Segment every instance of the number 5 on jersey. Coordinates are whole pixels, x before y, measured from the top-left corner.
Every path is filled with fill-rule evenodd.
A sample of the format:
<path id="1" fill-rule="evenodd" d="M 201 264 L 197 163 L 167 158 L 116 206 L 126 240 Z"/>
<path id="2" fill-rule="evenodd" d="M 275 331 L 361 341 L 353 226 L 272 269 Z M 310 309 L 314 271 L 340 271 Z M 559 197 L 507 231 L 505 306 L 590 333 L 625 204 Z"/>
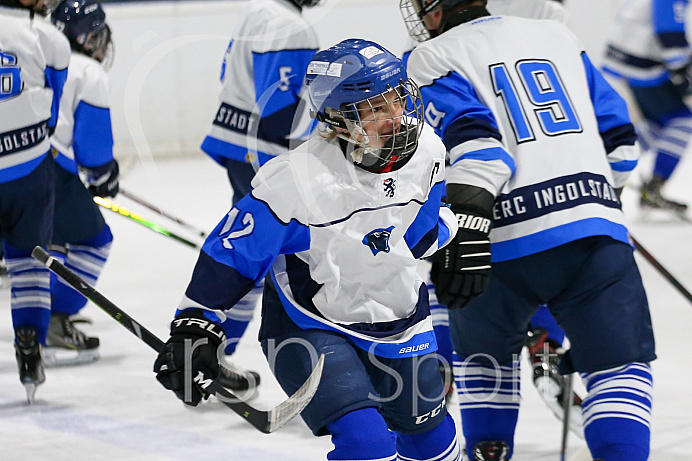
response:
<path id="1" fill-rule="evenodd" d="M 241 218 L 239 218 L 240 211 L 234 207 L 227 215 L 224 225 L 219 234 L 225 248 L 232 250 L 234 247 L 231 241 L 250 235 L 254 230 L 255 225 L 253 215 L 248 212 L 244 212 Z M 239 229 L 231 231 L 231 229 L 239 227 L 236 222 L 242 227 Z"/>

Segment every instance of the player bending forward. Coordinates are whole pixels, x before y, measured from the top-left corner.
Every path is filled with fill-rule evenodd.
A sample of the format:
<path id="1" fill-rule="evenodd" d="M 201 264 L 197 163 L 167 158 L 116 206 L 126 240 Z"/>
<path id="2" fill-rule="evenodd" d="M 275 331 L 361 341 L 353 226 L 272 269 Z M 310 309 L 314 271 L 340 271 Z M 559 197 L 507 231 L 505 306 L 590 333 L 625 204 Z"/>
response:
<path id="1" fill-rule="evenodd" d="M 171 337 L 153 366 L 159 381 L 182 399 L 186 389 L 192 389 L 190 405 L 198 404 L 204 393 L 190 381 L 184 382 L 184 340 L 206 339 L 208 343 L 197 348 L 191 360 L 192 376 L 200 369 L 218 376 L 217 351 L 223 351 L 224 334 L 219 324 L 238 300 L 266 275 L 260 341 L 273 372 L 285 392 L 292 395 L 307 378 L 318 355 L 326 354 L 321 385 L 301 416 L 316 436 L 331 434 L 334 448 L 326 457 L 331 460 L 398 460 L 460 460 L 455 424 L 446 411 L 425 284 L 416 271 L 417 259 L 428 256 L 452 239 L 458 228 L 452 212 L 440 204 L 444 189 L 445 148 L 432 129 L 423 127 L 419 90 L 407 77 L 402 61 L 375 43 L 351 38 L 315 55 L 308 67 L 306 83 L 316 119 L 324 123 L 320 132 L 294 151 L 265 163 L 252 181 L 253 191 L 241 200 L 218 225 L 203 246 L 190 283 L 171 327 Z"/>

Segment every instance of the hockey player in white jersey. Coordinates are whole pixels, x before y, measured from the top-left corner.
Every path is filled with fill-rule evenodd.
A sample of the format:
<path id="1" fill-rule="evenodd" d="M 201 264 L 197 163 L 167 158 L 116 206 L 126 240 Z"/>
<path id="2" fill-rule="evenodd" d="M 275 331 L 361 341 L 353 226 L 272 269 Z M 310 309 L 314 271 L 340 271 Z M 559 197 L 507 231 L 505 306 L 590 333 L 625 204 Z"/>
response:
<path id="1" fill-rule="evenodd" d="M 222 89 L 219 96 L 219 107 L 201 149 L 226 169 L 233 191 L 233 206 L 251 190 L 250 183 L 258 167 L 274 156 L 287 152 L 291 141 L 300 138 L 310 125 L 301 96 L 304 75 L 308 63 L 318 48 L 317 37 L 312 27 L 302 15 L 302 9 L 316 6 L 320 0 L 251 0 L 242 12 L 225 55 L 221 71 Z M 262 292 L 261 284 L 250 292 L 229 316 L 224 325 L 229 342 L 226 352 L 231 355 L 252 318 Z M 223 384 L 232 389 L 240 390 L 247 388 L 248 382 L 246 373 L 239 374 L 234 370 L 224 368 Z M 259 383 L 259 375 L 250 371 L 255 383 Z"/>
<path id="2" fill-rule="evenodd" d="M 68 39 L 72 49 L 69 74 L 64 87 L 56 130 L 51 140 L 57 165 L 55 169 L 55 208 L 52 244 L 50 248 L 52 255 L 77 272 L 91 284 L 95 284 L 107 259 L 113 236 L 92 196 L 113 197 L 118 193 L 118 163 L 113 157 L 113 141 L 106 71 L 113 59 L 113 48 L 110 29 L 101 5 L 90 0 L 70 0 L 60 4 L 51 15 L 51 20 Z M 46 366 L 68 365 L 86 363 L 99 359 L 99 338 L 88 336 L 78 328 L 73 319 L 86 304 L 86 299 L 56 275 L 51 273 L 51 318 L 44 358 Z M 80 174 L 85 177 L 86 186 L 81 181 Z"/>
<path id="3" fill-rule="evenodd" d="M 688 205 L 662 196 L 662 191 L 688 147 L 692 131 L 692 112 L 685 102 L 685 98 L 692 94 L 692 48 L 686 38 L 686 14 L 689 0 L 632 0 L 624 3 L 615 18 L 611 33 L 608 38 L 603 68 L 607 73 L 625 80 L 644 119 L 638 126 L 638 132 L 644 148 L 652 151 L 655 157 L 652 175 L 644 180 L 641 190 L 641 205 L 646 208 L 663 208 L 685 213 Z"/>
<path id="4" fill-rule="evenodd" d="M 647 300 L 628 237 L 617 192 L 636 165 L 639 151 L 624 101 L 594 67 L 575 36 L 560 22 L 490 15 L 483 0 L 401 0 L 402 13 L 410 34 L 423 42 L 412 52 L 408 65 L 411 77 L 420 84 L 426 118 L 446 144 L 451 166 L 447 174 L 447 200 L 461 222 L 454 242 L 434 256 L 432 277 L 439 300 L 450 308 L 450 326 L 455 350 L 465 362 L 460 401 L 463 429 L 470 457 L 477 460 L 510 459 L 519 406 L 518 363 L 528 321 L 539 305 L 545 303 L 572 343 L 560 364 L 562 374 L 581 372 L 588 392 L 583 408 L 585 438 L 594 458 L 616 461 L 646 460 L 649 453 L 652 382 L 649 362 L 655 359 L 653 335 Z M 467 223 L 480 218 L 492 220 L 492 229 L 475 229 Z"/>
<path id="5" fill-rule="evenodd" d="M 50 316 L 50 276 L 48 270 L 30 256 L 35 245 L 47 246 L 50 242 L 53 220 L 54 187 L 53 182 L 53 161 L 50 155 L 49 135 L 56 127 L 60 97 L 67 74 L 70 55 L 69 44 L 54 26 L 34 14 L 38 12 L 45 13 L 58 2 L 39 0 L 0 0 L 0 126 L 0 236 L 4 237 L 4 248 L 11 293 L 11 308 L 15 339 L 15 349 L 21 383 L 25 385 L 29 402 L 33 400 L 35 388 L 45 381 L 41 347 L 45 345 Z"/>
<path id="6" fill-rule="evenodd" d="M 320 387 L 301 415 L 316 436 L 330 434 L 334 448 L 326 457 L 331 460 L 460 460 L 455 424 L 444 406 L 443 386 L 434 352 L 436 348 L 425 285 L 416 268 L 416 259 L 426 257 L 451 240 L 457 227 L 453 214 L 441 201 L 444 191 L 445 147 L 430 127 L 423 124 L 420 99 L 415 84 L 408 80 L 402 62 L 376 43 L 351 38 L 317 54 L 308 66 L 306 81 L 315 117 L 322 123 L 321 130 L 298 148 L 263 165 L 252 182 L 253 188 L 218 225 L 204 245 L 171 329 L 171 336 L 153 366 L 159 381 L 182 399 L 189 389 L 195 406 L 205 393 L 191 381 L 184 382 L 184 341 L 205 338 L 209 343 L 196 349 L 191 361 L 192 373 L 201 368 L 218 375 L 217 348 L 223 348 L 224 332 L 219 325 L 237 301 L 266 275 L 260 341 L 275 376 L 285 392 L 292 395 L 307 378 L 313 366 L 312 358 L 326 354 Z"/>

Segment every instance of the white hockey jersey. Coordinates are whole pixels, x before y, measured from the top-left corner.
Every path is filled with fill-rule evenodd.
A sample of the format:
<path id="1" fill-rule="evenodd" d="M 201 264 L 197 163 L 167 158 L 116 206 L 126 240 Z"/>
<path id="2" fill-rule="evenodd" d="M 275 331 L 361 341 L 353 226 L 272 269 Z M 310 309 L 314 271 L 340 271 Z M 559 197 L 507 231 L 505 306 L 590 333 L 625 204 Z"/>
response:
<path id="1" fill-rule="evenodd" d="M 359 168 L 345 158 L 337 140 L 328 141 L 316 135 L 296 149 L 265 164 L 253 179 L 253 190 L 237 204 L 207 238 L 180 309 L 199 307 L 216 310 L 220 317 L 269 271 L 280 296 L 285 312 L 298 327 L 305 329 L 325 329 L 348 335 L 355 344 L 380 356 L 399 358 L 433 352 L 436 348 L 425 284 L 417 271 L 417 259 L 428 256 L 449 242 L 456 232 L 457 224 L 453 213 L 440 203 L 444 192 L 444 145 L 427 126 L 422 133 L 417 150 L 406 165 L 393 172 L 377 174 Z M 278 316 L 263 312 L 263 324 L 279 321 Z"/>
<path id="2" fill-rule="evenodd" d="M 408 64 L 409 76 L 420 85 L 425 108 L 425 117 L 447 145 L 451 167 L 447 173 L 447 182 L 473 185 L 484 188 L 496 196 L 491 235 L 493 261 L 502 261 L 532 254 L 584 237 L 604 234 L 627 243 L 627 232 L 615 188 L 623 187 L 627 177 L 636 165 L 639 152 L 625 102 L 592 65 L 578 41 L 566 26 L 556 21 L 533 20 L 506 16 L 487 16 L 455 27 L 438 37 L 422 43 L 413 51 Z"/>
<path id="3" fill-rule="evenodd" d="M 39 16 L 32 17 L 30 10 L 0 6 L 0 183 L 11 181 L 25 176 L 35 169 L 43 160 L 50 147 L 48 136 L 51 128 L 55 127 L 57 121 L 60 96 L 66 78 L 70 55 L 69 41 L 54 26 Z"/>
<path id="4" fill-rule="evenodd" d="M 312 124 L 304 110 L 305 104 L 301 104 L 301 92 L 307 65 L 318 49 L 317 37 L 311 25 L 303 18 L 299 9 L 292 3 L 286 0 L 251 0 L 242 14 L 227 50 L 222 68 L 221 79 L 223 87 L 219 96 L 220 105 L 211 128 L 201 146 L 202 150 L 221 164 L 224 158 L 262 164 L 272 157 L 288 151 L 290 141 L 299 138 L 310 131 Z"/>
<path id="5" fill-rule="evenodd" d="M 51 143 L 58 153 L 56 160 L 60 166 L 74 174 L 78 174 L 78 166 L 87 167 L 98 167 L 113 160 L 113 139 L 108 89 L 108 79 L 105 71 L 99 62 L 83 54 L 74 52 L 71 58 L 68 77 L 65 83 L 60 105 L 59 118 L 55 133 L 51 139 Z"/>
<path id="6" fill-rule="evenodd" d="M 692 49 L 687 41 L 685 33 L 688 0 L 629 0 L 622 5 L 615 18 L 611 33 L 607 40 L 607 47 L 603 65 L 604 71 L 619 77 L 625 77 L 632 86 L 657 86 L 668 80 L 668 69 L 675 70 L 689 64 L 692 57 Z"/>

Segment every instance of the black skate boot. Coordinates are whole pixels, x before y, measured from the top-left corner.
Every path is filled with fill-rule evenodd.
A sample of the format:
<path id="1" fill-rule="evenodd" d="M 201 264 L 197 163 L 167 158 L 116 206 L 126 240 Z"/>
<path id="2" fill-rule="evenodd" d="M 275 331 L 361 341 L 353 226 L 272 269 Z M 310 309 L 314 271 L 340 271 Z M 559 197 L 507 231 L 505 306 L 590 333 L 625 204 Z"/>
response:
<path id="1" fill-rule="evenodd" d="M 98 349 L 100 342 L 98 338 L 88 336 L 83 332 L 75 327 L 74 323 L 67 314 L 52 314 L 48 331 L 45 353 L 45 362 L 47 367 L 75 365 L 89 363 L 98 360 L 100 356 Z"/>
<path id="2" fill-rule="evenodd" d="M 221 370 L 219 378 L 216 381 L 226 388 L 232 391 L 245 391 L 256 388 L 260 383 L 260 375 L 254 371 L 243 370 L 227 363 L 221 363 L 220 370 Z"/>
<path id="3" fill-rule="evenodd" d="M 484 441 L 476 444 L 473 450 L 473 456 L 476 461 L 505 461 L 509 460 L 509 448 L 507 443 L 503 441 Z"/>
<path id="4" fill-rule="evenodd" d="M 662 190 L 665 180 L 655 175 L 651 180 L 643 184 L 640 190 L 641 194 L 640 201 L 640 206 L 643 208 L 656 209 L 664 209 L 683 214 L 687 211 L 688 206 L 686 204 L 665 198 L 662 194 Z"/>
<path id="5" fill-rule="evenodd" d="M 41 351 L 42 351 L 41 345 L 37 340 L 37 332 L 35 327 L 21 327 L 16 330 L 15 335 L 16 335 L 15 348 L 20 380 L 26 389 L 27 395 L 27 399 L 30 404 L 34 402 L 35 391 L 37 386 L 41 384 L 45 381 L 45 374 Z"/>
<path id="6" fill-rule="evenodd" d="M 549 338 L 545 329 L 537 328 L 528 332 L 526 343 L 533 368 L 533 382 L 541 397 L 554 415 L 562 421 L 564 417 L 564 396 L 566 384 L 564 377 L 559 374 L 558 369 L 559 361 L 564 351 L 560 344 Z M 570 410 L 570 421 L 569 428 L 574 434 L 583 439 L 582 399 L 573 391 L 572 396 L 572 404 Z"/>

